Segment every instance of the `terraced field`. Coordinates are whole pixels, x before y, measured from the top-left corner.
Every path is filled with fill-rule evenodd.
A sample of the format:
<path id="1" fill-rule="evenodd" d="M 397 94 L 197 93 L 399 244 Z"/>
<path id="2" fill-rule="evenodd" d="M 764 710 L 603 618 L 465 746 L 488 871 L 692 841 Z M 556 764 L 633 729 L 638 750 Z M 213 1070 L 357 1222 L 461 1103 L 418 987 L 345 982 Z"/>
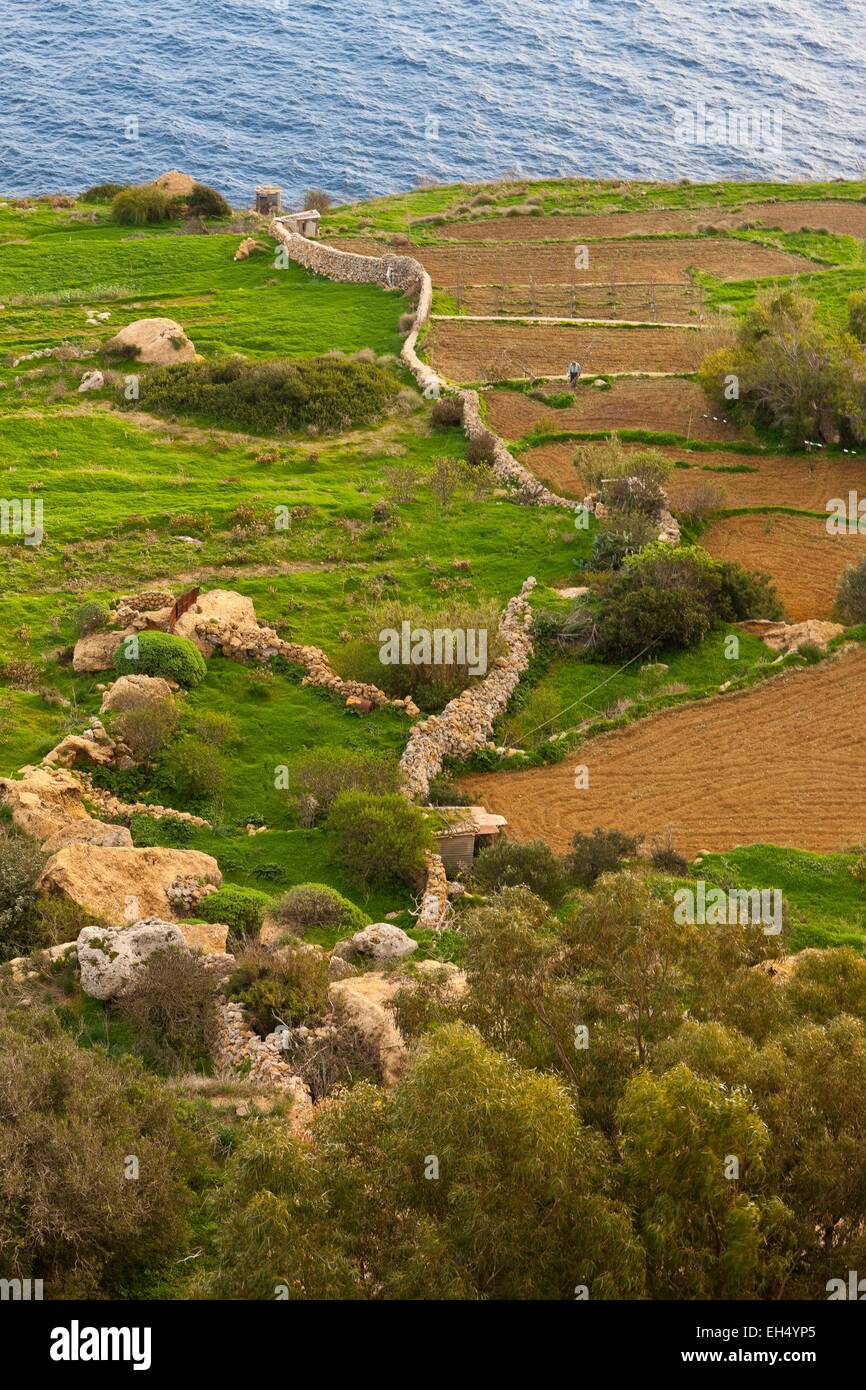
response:
<path id="1" fill-rule="evenodd" d="M 584 386 L 574 394 L 574 404 L 563 408 L 556 408 L 522 392 L 506 390 L 490 390 L 485 395 L 488 421 L 493 429 L 507 439 L 515 442 L 533 431 L 605 432 L 616 429 L 645 429 L 658 432 L 669 431 L 679 435 L 707 440 L 735 440 L 739 434 L 737 427 L 712 418 L 701 389 L 692 381 L 676 377 L 665 380 L 649 378 L 615 380 L 607 391 Z M 562 392 L 561 386 L 551 389 Z"/>
<path id="2" fill-rule="evenodd" d="M 445 224 L 437 229 L 437 235 L 448 240 L 471 242 L 487 240 L 536 241 L 545 239 L 598 238 L 646 234 L 687 233 L 702 225 L 735 228 L 746 222 L 759 222 L 766 226 L 798 231 L 807 228 L 825 228 L 834 233 L 866 237 L 866 204 L 851 200 L 819 199 L 744 202 L 734 211 L 707 207 L 680 209 L 648 209 L 636 212 L 591 213 L 579 215 L 508 217 Z"/>
<path id="3" fill-rule="evenodd" d="M 788 507 L 807 512 L 825 512 L 831 499 L 847 499 L 850 490 L 861 494 L 866 482 L 866 452 L 861 456 L 833 454 L 791 455 L 774 452 L 762 454 L 738 454 L 727 451 L 689 451 L 673 446 L 660 446 L 659 451 L 677 464 L 666 481 L 666 491 L 675 508 L 690 501 L 698 490 L 713 490 L 716 508 Z M 583 496 L 586 491 L 574 468 L 575 441 L 552 441 L 531 447 L 522 456 L 524 463 L 551 488 L 569 495 Z M 636 452 L 641 446 L 626 446 Z"/>
<path id="4" fill-rule="evenodd" d="M 567 761 L 550 767 L 492 775 L 476 774 L 461 779 L 462 789 L 508 819 L 510 833 L 517 839 L 545 838 L 557 851 L 565 851 L 574 833 L 604 826 L 655 837 L 671 833 L 674 845 L 689 857 L 703 849 L 721 851 L 757 842 L 826 852 L 846 848 L 866 839 L 866 800 L 863 796 L 861 763 L 866 754 L 866 727 L 862 718 L 866 649 L 857 647 L 830 662 L 784 676 L 740 694 L 724 696 L 664 712 L 583 744 Z M 588 767 L 589 788 L 575 789 L 575 765 Z"/>
<path id="5" fill-rule="evenodd" d="M 716 557 L 736 560 L 751 569 L 761 568 L 772 576 L 789 618 L 794 621 L 828 617 L 833 606 L 838 579 L 845 567 L 866 556 L 866 535 L 830 535 L 822 519 L 781 514 L 748 514 L 720 519 L 712 524 L 701 537 L 701 544 Z"/>
<path id="6" fill-rule="evenodd" d="M 705 351 L 701 330 L 684 328 L 615 328 L 602 325 L 580 326 L 464 321 L 454 319 L 432 321 L 428 341 L 430 361 L 447 377 L 456 382 L 493 381 L 525 375 L 564 376 L 570 359 L 577 358 L 589 373 L 620 372 L 688 372 L 696 370 Z"/>

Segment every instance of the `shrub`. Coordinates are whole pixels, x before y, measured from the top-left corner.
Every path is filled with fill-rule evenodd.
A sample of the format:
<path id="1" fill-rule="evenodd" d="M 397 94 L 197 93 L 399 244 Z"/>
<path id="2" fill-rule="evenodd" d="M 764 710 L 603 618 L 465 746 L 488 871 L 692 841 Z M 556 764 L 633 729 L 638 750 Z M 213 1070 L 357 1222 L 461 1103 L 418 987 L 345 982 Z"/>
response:
<path id="1" fill-rule="evenodd" d="M 0 1070 L 4 1078 L 3 1123 L 0 1127 L 0 1245 L 4 1252 L 4 1277 L 44 1278 L 46 1299 L 127 1298 L 133 1281 L 179 1257 L 189 1237 L 188 1214 L 194 1198 L 190 1183 L 203 1171 L 203 1155 L 188 1126 L 181 1124 L 174 1099 L 132 1059 L 109 1059 L 100 1048 L 81 1048 L 62 1032 L 53 1016 L 40 1014 L 38 1021 L 28 1019 L 27 1035 L 5 1024 L 0 1030 Z M 139 1181 L 129 1181 L 128 1155 L 138 1158 Z"/>
<path id="2" fill-rule="evenodd" d="M 195 711 L 190 718 L 191 727 L 196 736 L 217 748 L 231 746 L 240 741 L 235 721 L 231 716 L 222 712 L 204 709 Z"/>
<path id="3" fill-rule="evenodd" d="M 135 1046 L 150 1066 L 165 1074 L 205 1069 L 216 1037 L 217 1021 L 214 975 L 202 959 L 183 948 L 168 948 L 152 955 L 128 992 L 119 999 L 114 1008 L 129 1029 Z"/>
<path id="4" fill-rule="evenodd" d="M 593 538 L 589 564 L 591 570 L 618 570 L 627 556 L 637 553 L 656 537 L 657 528 L 649 518 L 639 511 L 614 513 L 601 522 Z"/>
<path id="5" fill-rule="evenodd" d="M 113 659 L 113 666 L 118 675 L 143 674 L 162 677 L 186 688 L 197 686 L 206 676 L 207 668 L 202 654 L 191 640 L 174 634 L 154 631 L 143 631 L 133 638 L 124 640 L 118 648 Z"/>
<path id="6" fill-rule="evenodd" d="M 35 883 L 47 859 L 34 840 L 0 824 L 0 962 L 24 955 L 50 943 L 36 910 L 37 898 Z"/>
<path id="7" fill-rule="evenodd" d="M 313 187 L 303 191 L 303 210 L 317 210 L 322 213 L 326 212 L 333 206 L 334 200 L 330 194 L 321 188 Z"/>
<path id="8" fill-rule="evenodd" d="M 467 687 L 475 677 L 483 676 L 505 649 L 499 630 L 500 611 L 496 603 L 450 603 L 444 611 L 434 612 L 401 602 L 392 602 L 374 612 L 368 629 L 359 640 L 343 648 L 337 659 L 342 676 L 375 684 L 395 699 L 409 695 L 424 710 L 437 710 Z M 404 661 L 403 634 L 408 622 L 410 661 Z"/>
<path id="9" fill-rule="evenodd" d="M 177 209 L 163 191 L 151 185 L 127 187 L 116 194 L 112 201 L 112 219 L 122 225 L 133 225 L 138 226 L 162 222 L 177 216 Z"/>
<path id="10" fill-rule="evenodd" d="M 316 1023 L 328 1010 L 329 963 L 327 955 L 322 951 L 300 945 L 296 948 L 284 947 L 277 953 L 271 953 L 262 947 L 252 946 L 237 955 L 235 968 L 227 983 L 226 990 L 228 996 L 241 1002 L 247 1009 L 251 1026 L 264 1038 L 281 1023 L 289 1027 L 304 1023 Z"/>
<path id="11" fill-rule="evenodd" d="M 295 360 L 276 359 L 248 362 L 239 356 L 204 362 L 189 362 L 156 369 L 148 374 L 145 391 L 147 408 L 159 414 L 196 416 L 216 425 L 268 434 L 309 429 L 331 433 L 379 421 L 394 406 L 400 387 L 395 377 L 375 364 L 331 356 Z"/>
<path id="12" fill-rule="evenodd" d="M 473 881 L 482 891 L 495 892 L 507 887 L 526 887 L 553 907 L 561 903 L 569 887 L 569 882 L 564 863 L 543 840 L 516 842 L 501 837 L 482 850 L 475 861 L 472 870 Z"/>
<path id="13" fill-rule="evenodd" d="M 622 861 L 636 854 L 642 837 L 633 836 L 619 830 L 596 827 L 590 835 L 578 831 L 572 839 L 570 851 L 566 859 L 566 867 L 572 881 L 582 887 L 591 887 L 602 874 L 617 871 L 623 867 Z"/>
<path id="14" fill-rule="evenodd" d="M 142 813 L 132 813 L 128 824 L 134 847 L 186 847 L 191 843 L 196 829 L 190 822 L 172 817 L 157 817 Z"/>
<path id="15" fill-rule="evenodd" d="M 603 660 L 626 660 L 650 653 L 653 648 L 696 646 L 706 635 L 713 623 L 712 613 L 697 597 L 684 590 L 664 590 L 647 585 L 642 588 L 619 595 L 606 602 L 599 617 L 596 653 Z"/>
<path id="16" fill-rule="evenodd" d="M 371 751 L 323 746 L 311 751 L 296 762 L 292 771 L 292 785 L 299 787 L 301 797 L 315 799 L 315 813 L 327 815 L 339 793 L 350 791 L 363 791 L 381 795 L 397 791 L 399 783 L 399 765 L 394 758 Z"/>
<path id="17" fill-rule="evenodd" d="M 109 625 L 110 612 L 106 604 L 99 601 L 89 601 L 77 609 L 73 618 L 73 626 L 78 637 L 82 637 Z"/>
<path id="18" fill-rule="evenodd" d="M 599 496 L 604 505 L 613 512 L 625 512 L 642 515 L 648 519 L 657 518 L 667 504 L 665 494 L 659 482 L 653 478 L 647 478 L 631 474 L 604 480 L 599 487 Z"/>
<path id="19" fill-rule="evenodd" d="M 228 203 L 222 195 L 210 186 L 199 183 L 195 183 L 190 194 L 183 200 L 190 214 L 205 218 L 221 218 L 231 215 L 231 209 Z"/>
<path id="20" fill-rule="evenodd" d="M 725 501 L 724 489 L 716 482 L 701 480 L 692 483 L 678 495 L 675 506 L 678 514 L 686 523 L 694 525 L 704 521 L 711 513 L 719 509 Z"/>
<path id="21" fill-rule="evenodd" d="M 663 840 L 655 840 L 650 847 L 650 859 L 654 867 L 661 872 L 681 877 L 687 877 L 689 870 L 688 859 L 674 848 L 670 834 Z"/>
<path id="22" fill-rule="evenodd" d="M 80 195 L 80 202 L 91 204 L 111 202 L 117 195 L 130 187 L 130 185 L 111 181 L 92 186 Z"/>
<path id="23" fill-rule="evenodd" d="M 462 424 L 463 418 L 463 404 L 462 397 L 455 394 L 440 397 L 433 405 L 431 411 L 431 421 L 436 427 L 445 428 Z"/>
<path id="24" fill-rule="evenodd" d="M 173 697 L 156 698 L 143 692 L 136 692 L 139 697 L 113 716 L 111 733 L 128 745 L 136 761 L 151 762 L 174 735 L 178 725 L 178 711 Z"/>
<path id="25" fill-rule="evenodd" d="M 320 927 L 341 927 L 353 932 L 364 928 L 368 920 L 361 911 L 334 889 L 324 884 L 307 883 L 294 886 L 283 894 L 270 905 L 267 916 L 270 920 L 300 934 L 309 928 Z"/>
<path id="26" fill-rule="evenodd" d="M 193 803 L 207 802 L 223 793 L 229 781 L 229 767 L 219 751 L 195 735 L 189 734 L 176 739 L 166 747 L 161 762 L 159 776 L 160 783 L 177 793 L 182 801 Z"/>
<path id="27" fill-rule="evenodd" d="M 836 595 L 836 608 L 841 619 L 848 625 L 856 625 L 866 621 L 866 559 L 861 559 L 855 564 L 846 566 L 838 581 Z"/>
<path id="28" fill-rule="evenodd" d="M 629 452 L 617 433 L 613 432 L 604 442 L 577 446 L 573 464 L 578 475 L 593 492 L 626 479 L 636 479 L 646 487 L 660 488 L 673 467 L 671 461 L 657 450 L 647 449 Z"/>
<path id="29" fill-rule="evenodd" d="M 234 943 L 246 936 L 256 936 L 261 928 L 264 915 L 272 907 L 273 899 L 267 894 L 259 890 L 227 885 L 201 899 L 196 909 L 197 917 L 206 922 L 223 924 L 229 927 L 229 940 Z"/>
<path id="30" fill-rule="evenodd" d="M 737 621 L 753 618 L 780 619 L 784 613 L 775 585 L 768 575 L 760 571 L 748 571 L 735 561 L 717 561 L 715 571 L 720 583 L 718 606 L 720 619 Z"/>
<path id="31" fill-rule="evenodd" d="M 490 465 L 494 462 L 495 456 L 496 438 L 487 430 L 486 432 L 472 438 L 467 442 L 466 454 L 469 464 L 473 466 L 482 465 Z"/>
<path id="32" fill-rule="evenodd" d="M 327 823 L 337 842 L 341 861 L 349 873 L 359 882 L 366 885 L 384 884 L 394 880 L 414 881 L 425 868 L 425 852 L 431 850 L 434 843 L 431 829 L 421 810 L 398 794 L 377 796 L 362 792 L 347 792 L 338 796 L 333 804 Z"/>
<path id="33" fill-rule="evenodd" d="M 866 291 L 860 290 L 852 293 L 848 300 L 848 320 L 849 330 L 855 339 L 861 343 L 866 343 Z"/>

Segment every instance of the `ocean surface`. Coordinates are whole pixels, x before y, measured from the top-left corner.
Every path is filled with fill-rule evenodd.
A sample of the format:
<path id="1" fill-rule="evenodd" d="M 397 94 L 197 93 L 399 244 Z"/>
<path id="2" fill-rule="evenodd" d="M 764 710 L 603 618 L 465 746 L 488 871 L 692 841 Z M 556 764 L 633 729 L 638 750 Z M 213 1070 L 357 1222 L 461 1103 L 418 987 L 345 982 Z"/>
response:
<path id="1" fill-rule="evenodd" d="M 866 0 L 453 0 L 169 0 L 0 0 L 0 190 L 7 194 L 74 191 L 107 179 L 141 181 L 172 167 L 190 172 L 243 203 L 259 181 L 282 185 L 287 205 L 309 185 L 323 186 L 342 200 L 406 189 L 423 180 L 481 179 L 512 171 L 527 176 L 832 178 L 862 175 L 866 164 Z"/>

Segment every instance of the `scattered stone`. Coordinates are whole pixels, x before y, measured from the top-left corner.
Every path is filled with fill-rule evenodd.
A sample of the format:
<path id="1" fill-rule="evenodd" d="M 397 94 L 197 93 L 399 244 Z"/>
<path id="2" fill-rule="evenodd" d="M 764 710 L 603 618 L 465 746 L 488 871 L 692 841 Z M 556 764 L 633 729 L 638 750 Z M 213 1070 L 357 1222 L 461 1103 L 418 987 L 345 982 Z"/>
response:
<path id="1" fill-rule="evenodd" d="M 83 377 L 78 387 L 78 392 L 82 393 L 100 389 L 104 386 L 105 382 L 103 373 L 98 370 L 94 370 Z"/>

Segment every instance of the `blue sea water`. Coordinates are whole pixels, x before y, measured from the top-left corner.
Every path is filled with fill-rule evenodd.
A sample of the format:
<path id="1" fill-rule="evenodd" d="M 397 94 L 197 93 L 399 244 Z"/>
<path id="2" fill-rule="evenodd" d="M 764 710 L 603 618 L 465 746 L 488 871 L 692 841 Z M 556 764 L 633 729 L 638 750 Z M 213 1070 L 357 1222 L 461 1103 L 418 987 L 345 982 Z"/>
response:
<path id="1" fill-rule="evenodd" d="M 404 189 L 421 180 L 480 179 L 515 170 L 527 176 L 832 178 L 858 176 L 866 166 L 866 0 L 493 0 L 147 0 L 0 0 L 0 189 L 9 194 L 78 189 L 105 179 L 141 180 L 173 167 L 192 173 L 241 202 L 258 182 L 278 182 L 289 200 L 313 183 L 344 199 Z M 754 122 L 747 138 L 708 139 L 705 121 L 683 125 L 682 112 L 749 113 L 764 112 L 762 135 Z"/>

